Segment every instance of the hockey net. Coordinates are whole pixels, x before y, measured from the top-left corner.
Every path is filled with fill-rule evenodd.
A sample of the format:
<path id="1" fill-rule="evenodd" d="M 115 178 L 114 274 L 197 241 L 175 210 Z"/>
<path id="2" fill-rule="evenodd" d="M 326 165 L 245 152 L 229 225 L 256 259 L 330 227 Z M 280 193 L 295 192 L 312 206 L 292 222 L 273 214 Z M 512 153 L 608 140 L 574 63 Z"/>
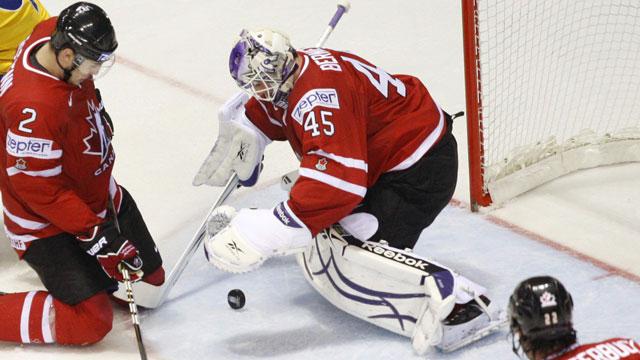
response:
<path id="1" fill-rule="evenodd" d="M 558 0 L 462 0 L 465 55 L 471 199 L 472 207 L 499 204 L 548 181 L 576 170 L 624 162 L 640 161 L 640 3 L 636 0 L 610 0 L 588 1 Z"/>

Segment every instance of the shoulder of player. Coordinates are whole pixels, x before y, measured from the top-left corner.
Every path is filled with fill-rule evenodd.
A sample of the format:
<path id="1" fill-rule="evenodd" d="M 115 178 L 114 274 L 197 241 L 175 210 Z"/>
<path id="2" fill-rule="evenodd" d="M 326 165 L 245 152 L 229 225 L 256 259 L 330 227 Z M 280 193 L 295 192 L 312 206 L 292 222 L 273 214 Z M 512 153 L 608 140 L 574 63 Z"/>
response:
<path id="1" fill-rule="evenodd" d="M 346 77 L 350 76 L 349 72 L 344 71 L 343 61 L 340 57 L 341 52 L 334 50 L 322 48 L 308 48 L 297 52 L 302 59 L 301 72 L 299 76 L 299 80 L 306 81 L 330 83 L 338 81 L 344 83 Z"/>
<path id="2" fill-rule="evenodd" d="M 28 121 L 28 127 L 37 133 L 43 132 L 48 133 L 55 133 L 61 130 L 65 127 L 69 120 L 68 113 L 67 95 L 55 93 L 46 95 L 41 92 L 35 92 L 26 96 L 20 96 L 7 103 L 3 104 L 5 127 L 18 129 L 26 121 Z"/>
<path id="3" fill-rule="evenodd" d="M 300 122 L 301 115 L 315 107 L 320 106 L 335 109 L 345 108 L 347 99 L 351 99 L 355 90 L 349 73 L 342 70 L 334 56 L 337 52 L 331 50 L 318 48 L 304 49 L 298 53 L 302 58 L 302 68 L 299 76 L 289 97 L 289 102 L 291 114 L 293 118 Z"/>
<path id="4" fill-rule="evenodd" d="M 560 360 L 565 359 L 574 359 L 575 356 L 591 349 L 604 347 L 605 349 L 607 348 L 614 347 L 622 351 L 640 351 L 640 347 L 639 347 L 637 342 L 629 338 L 616 337 L 597 342 L 582 344 L 575 344 L 571 348 L 564 352 L 559 356 L 555 358 Z"/>

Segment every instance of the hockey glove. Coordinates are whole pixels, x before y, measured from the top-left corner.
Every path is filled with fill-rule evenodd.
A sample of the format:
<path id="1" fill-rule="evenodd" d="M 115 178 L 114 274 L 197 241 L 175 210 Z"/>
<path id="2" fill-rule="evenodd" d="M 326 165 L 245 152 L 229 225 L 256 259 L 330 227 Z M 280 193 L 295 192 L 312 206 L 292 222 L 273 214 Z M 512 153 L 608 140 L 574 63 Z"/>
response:
<path id="1" fill-rule="evenodd" d="M 142 265 L 142 261 L 138 254 L 138 250 L 131 242 L 120 235 L 113 222 L 110 220 L 92 228 L 89 233 L 77 236 L 81 247 L 88 254 L 95 257 L 107 275 L 112 278 L 120 282 L 124 280 L 123 276 L 118 267 L 120 263 L 129 271 L 131 281 L 136 281 L 143 277 Z"/>

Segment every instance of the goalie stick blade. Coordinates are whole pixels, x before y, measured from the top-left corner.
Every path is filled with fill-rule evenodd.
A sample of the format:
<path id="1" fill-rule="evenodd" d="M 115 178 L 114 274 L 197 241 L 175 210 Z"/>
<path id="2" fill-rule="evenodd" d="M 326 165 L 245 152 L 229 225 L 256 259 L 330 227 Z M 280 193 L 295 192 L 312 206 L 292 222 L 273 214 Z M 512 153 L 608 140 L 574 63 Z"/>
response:
<path id="1" fill-rule="evenodd" d="M 505 313 L 501 311 L 497 319 L 492 321 L 485 327 L 464 338 L 459 341 L 442 346 L 437 346 L 440 350 L 446 353 L 452 352 L 457 350 L 481 339 L 488 336 L 504 327 L 508 325 L 508 320 Z"/>

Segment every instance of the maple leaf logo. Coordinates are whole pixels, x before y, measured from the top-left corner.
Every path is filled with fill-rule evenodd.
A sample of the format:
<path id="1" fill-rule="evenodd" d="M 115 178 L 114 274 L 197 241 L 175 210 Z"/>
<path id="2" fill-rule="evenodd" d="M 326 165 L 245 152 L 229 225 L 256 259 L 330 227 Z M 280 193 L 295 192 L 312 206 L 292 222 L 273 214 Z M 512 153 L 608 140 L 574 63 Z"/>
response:
<path id="1" fill-rule="evenodd" d="M 100 112 L 103 108 L 100 106 L 96 106 L 92 100 L 87 101 L 89 114 L 85 119 L 88 123 L 90 127 L 89 135 L 82 139 L 87 148 L 82 152 L 85 154 L 100 156 L 102 164 L 105 161 L 108 155 L 111 144 L 111 135 L 112 131 L 109 125 L 102 118 Z"/>

